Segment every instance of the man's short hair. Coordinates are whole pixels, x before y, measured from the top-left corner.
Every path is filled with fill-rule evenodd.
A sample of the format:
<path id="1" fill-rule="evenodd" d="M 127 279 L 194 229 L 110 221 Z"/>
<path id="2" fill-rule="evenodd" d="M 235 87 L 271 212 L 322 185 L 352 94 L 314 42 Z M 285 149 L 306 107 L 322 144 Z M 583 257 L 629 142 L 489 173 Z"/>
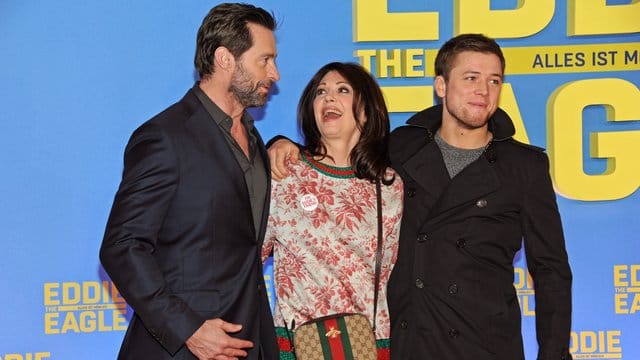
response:
<path id="1" fill-rule="evenodd" d="M 277 25 L 273 15 L 261 8 L 249 4 L 237 3 L 222 3 L 212 8 L 203 21 L 198 31 L 194 65 L 202 80 L 215 72 L 213 59 L 215 50 L 222 46 L 228 49 L 234 57 L 238 58 L 254 44 L 248 25 L 250 23 L 260 25 L 274 32 Z"/>
<path id="2" fill-rule="evenodd" d="M 505 60 L 500 47 L 494 40 L 481 34 L 461 34 L 449 40 L 443 44 L 438 53 L 435 60 L 435 75 L 444 77 L 447 81 L 458 54 L 468 51 L 492 54 L 496 55 L 500 60 L 502 67 L 502 72 L 504 75 L 505 65 Z"/>

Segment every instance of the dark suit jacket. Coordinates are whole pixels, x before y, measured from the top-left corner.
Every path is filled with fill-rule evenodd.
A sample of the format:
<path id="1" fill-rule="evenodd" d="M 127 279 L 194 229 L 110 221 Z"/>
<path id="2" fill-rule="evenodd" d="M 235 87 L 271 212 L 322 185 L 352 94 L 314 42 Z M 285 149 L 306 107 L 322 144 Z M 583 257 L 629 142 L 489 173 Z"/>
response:
<path id="1" fill-rule="evenodd" d="M 272 319 L 264 284 L 260 254 L 268 213 L 269 197 L 267 192 L 259 235 L 255 233 L 249 197 L 244 176 L 221 131 L 191 90 L 181 100 L 147 122 L 134 132 L 126 148 L 123 177 L 111 211 L 100 253 L 102 264 L 134 312 L 120 351 L 119 359 L 195 359 L 183 343 L 208 319 L 217 318 L 243 325 L 242 331 L 232 336 L 253 341 L 255 346 L 249 353 L 249 359 L 257 359 L 260 346 L 264 359 L 276 359 L 277 351 Z M 269 167 L 264 146 L 256 130 L 261 156 Z"/>
<path id="2" fill-rule="evenodd" d="M 513 260 L 523 241 L 529 270 L 535 283 L 536 318 L 540 360 L 571 359 L 568 352 L 571 320 L 571 273 L 568 262 L 561 223 L 548 170 L 548 158 L 542 150 L 513 140 L 514 129 L 510 119 L 499 109 L 489 122 L 494 139 L 481 157 L 450 180 L 440 149 L 432 139 L 441 122 L 442 106 L 435 106 L 417 114 L 407 122 L 411 125 L 395 129 L 391 136 L 390 153 L 392 165 L 403 179 L 406 191 L 398 258 L 388 286 L 388 301 L 392 323 L 391 352 L 393 359 L 484 360 L 513 360 L 524 359 L 521 331 L 521 314 L 513 282 L 514 275 Z"/>

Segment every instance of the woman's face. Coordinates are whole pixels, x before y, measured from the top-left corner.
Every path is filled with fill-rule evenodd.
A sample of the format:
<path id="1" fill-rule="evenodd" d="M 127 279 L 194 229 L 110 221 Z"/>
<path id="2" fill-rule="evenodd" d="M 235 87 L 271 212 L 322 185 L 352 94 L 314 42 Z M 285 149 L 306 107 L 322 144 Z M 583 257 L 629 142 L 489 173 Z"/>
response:
<path id="1" fill-rule="evenodd" d="M 354 147 L 360 138 L 361 132 L 357 123 L 364 123 L 363 115 L 359 115 L 360 119 L 354 118 L 353 110 L 354 92 L 352 87 L 342 75 L 335 71 L 329 71 L 322 79 L 317 87 L 313 104 L 315 119 L 318 128 L 323 142 L 341 140 L 348 144 L 350 149 Z"/>

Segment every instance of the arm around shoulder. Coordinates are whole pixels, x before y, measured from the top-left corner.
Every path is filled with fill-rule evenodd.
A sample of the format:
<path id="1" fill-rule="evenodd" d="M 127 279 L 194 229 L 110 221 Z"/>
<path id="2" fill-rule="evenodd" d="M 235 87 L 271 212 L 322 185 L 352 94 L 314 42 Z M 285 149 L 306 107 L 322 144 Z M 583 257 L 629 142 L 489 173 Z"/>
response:
<path id="1" fill-rule="evenodd" d="M 272 178 L 277 181 L 281 180 L 290 175 L 287 167 L 287 162 L 298 162 L 302 150 L 302 146 L 281 135 L 278 135 L 267 142 L 268 154 L 271 166 Z"/>

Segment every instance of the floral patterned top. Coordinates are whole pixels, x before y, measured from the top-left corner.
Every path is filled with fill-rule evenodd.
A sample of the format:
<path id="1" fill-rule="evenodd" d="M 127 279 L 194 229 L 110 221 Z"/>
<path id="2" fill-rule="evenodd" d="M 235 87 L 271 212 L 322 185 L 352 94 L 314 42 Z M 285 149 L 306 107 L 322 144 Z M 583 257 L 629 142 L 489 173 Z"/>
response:
<path id="1" fill-rule="evenodd" d="M 273 251 L 276 298 L 274 321 L 276 326 L 281 327 L 286 323 L 291 328 L 292 319 L 299 325 L 311 319 L 337 313 L 363 313 L 372 321 L 374 291 L 375 259 L 378 238 L 376 185 L 366 180 L 356 178 L 351 169 L 324 165 L 303 155 L 303 160 L 289 166 L 290 176 L 279 182 L 273 181 L 269 222 L 262 252 L 263 262 Z M 395 180 L 390 186 L 382 185 L 383 243 L 376 323 L 376 339 L 388 339 L 390 335 L 390 325 L 386 294 L 387 283 L 397 256 L 398 242 L 402 211 L 403 187 L 400 177 L 396 175 Z M 387 173 L 395 175 L 390 168 Z"/>

